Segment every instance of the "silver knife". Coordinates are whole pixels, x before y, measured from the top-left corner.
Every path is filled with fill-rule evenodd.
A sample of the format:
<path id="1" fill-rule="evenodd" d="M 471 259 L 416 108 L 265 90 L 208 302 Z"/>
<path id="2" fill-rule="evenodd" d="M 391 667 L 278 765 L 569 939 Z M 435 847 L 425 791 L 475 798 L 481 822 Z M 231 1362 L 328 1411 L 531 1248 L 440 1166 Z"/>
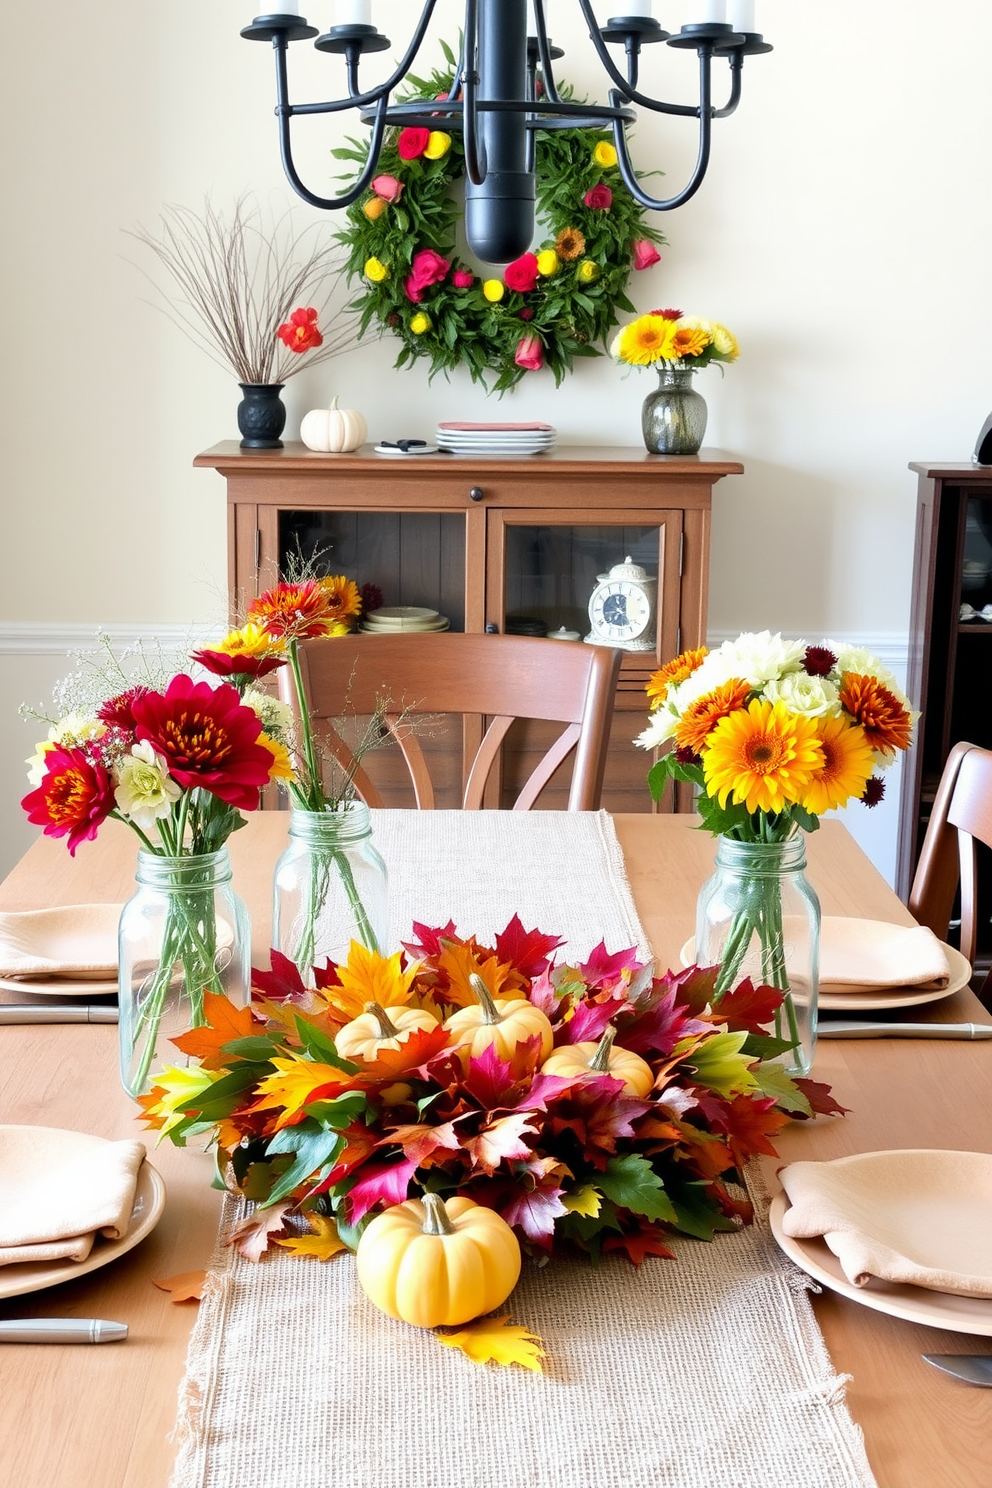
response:
<path id="1" fill-rule="evenodd" d="M 958 1024 L 882 1022 L 852 1021 L 822 1021 L 818 1023 L 817 1030 L 818 1037 L 855 1038 L 878 1038 L 882 1037 L 979 1040 L 992 1039 L 992 1024 L 979 1025 L 971 1023 Z"/>
<path id="2" fill-rule="evenodd" d="M 72 1318 L 31 1318 L 0 1321 L 0 1342 L 55 1343 L 99 1343 L 125 1340 L 128 1335 L 128 1324 L 100 1319 Z"/>
<path id="3" fill-rule="evenodd" d="M 33 1004 L 0 1004 L 0 1024 L 115 1023 L 119 1022 L 119 1009 L 114 1005 L 78 1003 L 53 1003 Z"/>
<path id="4" fill-rule="evenodd" d="M 978 1355 L 924 1354 L 920 1357 L 930 1364 L 953 1376 L 971 1384 L 992 1387 L 992 1356 Z"/>

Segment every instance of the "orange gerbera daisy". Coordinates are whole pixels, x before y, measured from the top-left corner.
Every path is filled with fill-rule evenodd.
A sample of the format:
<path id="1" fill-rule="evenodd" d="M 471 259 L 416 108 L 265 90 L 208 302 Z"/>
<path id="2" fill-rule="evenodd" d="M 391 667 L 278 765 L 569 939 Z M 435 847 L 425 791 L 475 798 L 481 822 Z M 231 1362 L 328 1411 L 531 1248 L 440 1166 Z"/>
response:
<path id="1" fill-rule="evenodd" d="M 862 797 L 874 767 L 874 754 L 862 727 L 841 716 L 817 718 L 817 735 L 824 757 L 823 766 L 814 771 L 809 785 L 801 798 L 801 805 L 815 816 L 830 809 L 846 805 L 850 799 Z"/>
<path id="2" fill-rule="evenodd" d="M 844 673 L 842 677 L 839 698 L 841 705 L 863 729 L 869 746 L 880 754 L 893 756 L 897 750 L 905 750 L 910 746 L 912 731 L 912 718 L 908 711 L 894 694 L 874 676 Z"/>
<path id="3" fill-rule="evenodd" d="M 666 699 L 669 689 L 685 680 L 698 668 L 709 653 L 706 647 L 695 649 L 689 649 L 665 664 L 651 675 L 645 689 L 650 700 L 652 709 L 656 708 Z"/>
<path id="4" fill-rule="evenodd" d="M 331 617 L 338 622 L 346 622 L 358 617 L 362 609 L 362 602 L 357 585 L 351 580 L 342 575 L 324 577 L 319 583 L 327 598 Z"/>
<path id="5" fill-rule="evenodd" d="M 743 708 L 751 691 L 750 683 L 738 678 L 733 678 L 689 705 L 681 719 L 675 734 L 676 747 L 689 750 L 696 755 L 700 755 L 709 735 L 720 720 Z"/>
<path id="6" fill-rule="evenodd" d="M 585 251 L 586 241 L 583 233 L 577 229 L 569 227 L 562 230 L 556 238 L 555 250 L 562 261 L 571 261 L 580 257 Z"/>
<path id="7" fill-rule="evenodd" d="M 671 333 L 665 355 L 671 359 L 700 355 L 709 344 L 710 339 L 702 329 L 679 326 Z"/>
<path id="8" fill-rule="evenodd" d="M 800 799 L 816 770 L 822 768 L 824 756 L 813 719 L 790 713 L 781 702 L 771 703 L 756 699 L 746 707 L 720 720 L 710 733 L 703 761 L 706 790 L 723 808 L 732 795 L 735 804 L 744 804 L 749 814 L 758 811 L 777 813 Z"/>
<path id="9" fill-rule="evenodd" d="M 251 602 L 247 610 L 246 619 L 270 636 L 287 640 L 323 636 L 340 632 L 333 629 L 341 623 L 339 604 L 325 589 L 322 583 L 315 580 L 307 580 L 299 583 L 280 583 Z"/>

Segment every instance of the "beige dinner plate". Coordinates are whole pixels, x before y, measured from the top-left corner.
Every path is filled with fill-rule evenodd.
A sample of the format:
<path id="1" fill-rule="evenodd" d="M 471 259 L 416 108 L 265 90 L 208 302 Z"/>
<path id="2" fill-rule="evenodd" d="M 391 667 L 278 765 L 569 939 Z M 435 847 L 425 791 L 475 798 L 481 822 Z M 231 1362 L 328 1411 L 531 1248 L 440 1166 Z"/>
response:
<path id="1" fill-rule="evenodd" d="M 878 1011 L 886 1009 L 917 1006 L 943 999 L 966 987 L 972 975 L 971 964 L 959 951 L 946 943 L 940 942 L 949 965 L 950 975 L 948 985 L 939 989 L 914 987 L 855 989 L 843 992 L 820 991 L 816 1000 L 820 1011 Z M 694 937 L 690 937 L 679 951 L 682 966 L 692 965 L 694 957 Z"/>
<path id="2" fill-rule="evenodd" d="M 780 1192 L 772 1200 L 769 1212 L 769 1223 L 776 1241 L 785 1254 L 816 1281 L 859 1304 L 907 1321 L 964 1333 L 992 1337 L 992 1298 L 959 1295 L 873 1278 L 861 1288 L 847 1278 L 839 1261 L 821 1237 L 798 1239 L 785 1234 L 783 1228 L 784 1217 L 790 1207 L 788 1197 Z M 861 1154 L 866 1159 L 884 1159 L 889 1153 Z M 989 1216 L 983 1211 L 978 1220 L 987 1225 Z"/>
<path id="3" fill-rule="evenodd" d="M 30 996 L 74 998 L 103 996 L 118 993 L 118 979 L 115 975 L 112 979 L 36 978 L 22 978 L 0 977 L 0 989 Z"/>
<path id="4" fill-rule="evenodd" d="M 57 978 L 93 981 L 105 980 L 116 973 L 118 958 L 118 928 L 123 906 L 117 902 L 52 907 L 27 911 L 7 911 L 0 914 L 0 966 L 7 966 L 9 978 L 37 977 L 44 981 Z"/>
<path id="5" fill-rule="evenodd" d="M 166 1199 L 165 1183 L 157 1171 L 146 1159 L 138 1172 L 130 1223 L 127 1233 L 116 1241 L 98 1236 L 88 1257 L 80 1262 L 61 1260 L 43 1263 L 38 1262 L 16 1263 L 0 1267 L 0 1299 L 11 1298 L 73 1280 L 113 1262 L 139 1244 L 155 1227 L 164 1211 Z M 87 1134 L 71 1132 L 66 1136 L 81 1137 Z M 89 1141 L 103 1140 L 90 1135 Z"/>

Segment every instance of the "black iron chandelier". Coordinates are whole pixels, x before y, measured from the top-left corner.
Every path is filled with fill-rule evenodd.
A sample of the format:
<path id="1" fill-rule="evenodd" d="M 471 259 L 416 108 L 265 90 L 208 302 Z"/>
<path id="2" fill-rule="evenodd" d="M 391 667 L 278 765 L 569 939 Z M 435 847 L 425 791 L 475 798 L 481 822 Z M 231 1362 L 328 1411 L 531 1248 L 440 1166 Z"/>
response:
<path id="1" fill-rule="evenodd" d="M 358 80 L 361 56 L 389 49 L 391 42 L 372 25 L 371 0 L 337 0 L 335 24 L 323 35 L 299 14 L 299 0 L 283 0 L 280 12 L 258 16 L 239 33 L 246 39 L 271 42 L 275 53 L 278 121 L 283 168 L 295 191 L 310 204 L 325 211 L 348 207 L 366 191 L 376 172 L 385 131 L 388 125 L 421 126 L 462 132 L 465 158 L 465 227 L 468 246 L 483 262 L 506 264 L 530 248 L 535 226 L 535 130 L 583 128 L 612 129 L 623 184 L 643 207 L 663 212 L 682 205 L 698 190 L 708 166 L 713 120 L 731 115 L 740 101 L 743 58 L 772 50 L 755 29 L 754 0 L 728 0 L 713 0 L 689 0 L 689 21 L 675 34 L 664 31 L 651 14 L 651 0 L 614 0 L 624 11 L 599 25 L 590 0 L 576 0 L 609 83 L 608 106 L 582 104 L 560 97 L 552 64 L 564 54 L 548 37 L 546 0 L 465 0 L 461 55 L 448 101 L 390 103 L 390 96 L 412 70 L 438 0 L 426 0 L 408 48 L 388 79 L 365 91 Z M 354 108 L 373 131 L 366 166 L 354 184 L 335 198 L 318 196 L 302 183 L 293 161 L 290 133 L 294 117 L 339 112 Z M 664 200 L 652 197 L 640 185 L 631 158 L 625 130 L 636 116 L 630 104 L 655 112 L 698 119 L 698 156 L 691 178 L 681 191 Z M 344 56 L 348 96 L 324 102 L 295 104 L 289 101 L 287 54 L 289 43 L 315 38 L 315 49 Z M 698 104 L 669 104 L 645 94 L 639 87 L 640 53 L 645 44 L 658 43 L 696 52 L 698 59 Z M 712 73 L 715 58 L 729 65 L 729 98 L 720 108 L 713 105 Z M 626 67 L 621 72 L 609 48 L 623 49 Z"/>

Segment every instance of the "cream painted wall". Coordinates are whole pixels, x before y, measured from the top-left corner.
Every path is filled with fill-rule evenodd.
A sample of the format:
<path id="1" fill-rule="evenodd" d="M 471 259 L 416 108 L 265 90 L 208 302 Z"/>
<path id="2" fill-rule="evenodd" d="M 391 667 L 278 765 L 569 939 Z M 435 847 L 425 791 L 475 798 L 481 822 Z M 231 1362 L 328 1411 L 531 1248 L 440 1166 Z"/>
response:
<path id="1" fill-rule="evenodd" d="M 813 635 L 835 632 L 905 646 L 915 499 L 909 459 L 966 459 L 992 402 L 989 155 L 992 115 L 986 60 L 992 51 L 992 8 L 983 0 L 948 0 L 939 17 L 920 0 L 759 1 L 760 24 L 777 50 L 746 64 L 740 111 L 716 126 L 713 164 L 698 197 L 662 222 L 670 241 L 662 264 L 632 282 L 639 309 L 662 303 L 726 321 L 740 336 L 743 359 L 722 378 L 715 369 L 700 380 L 712 417 L 707 442 L 739 454 L 748 472 L 716 490 L 710 622 L 719 633 L 766 626 Z M 270 50 L 238 40 L 252 0 L 99 0 L 95 7 L 50 0 L 41 21 L 4 50 L 0 111 L 6 229 L 0 238 L 0 304 L 6 421 L 0 460 L 0 623 L 218 624 L 226 608 L 223 482 L 189 466 L 196 451 L 235 434 L 236 387 L 149 305 L 124 228 L 154 221 L 163 202 L 225 201 L 247 186 L 288 199 L 277 157 Z M 367 411 L 373 435 L 430 433 L 436 418 L 491 415 L 496 406 L 464 376 L 429 387 L 422 369 L 392 373 L 393 346 L 372 342 L 347 360 L 302 374 L 289 384 L 290 430 L 305 408 L 346 386 L 349 402 Z M 551 418 L 567 442 L 638 443 L 640 405 L 651 374 L 624 374 L 606 361 L 586 364 L 557 392 L 548 374 L 532 375 L 500 408 L 504 415 Z M 681 185 L 696 148 L 687 122 L 652 118 L 638 124 L 636 158 Z M 582 91 L 602 94 L 574 0 L 552 0 L 552 33 L 568 52 L 564 73 Z M 336 65 L 302 45 L 292 54 L 300 95 L 325 96 Z M 328 186 L 333 124 L 307 120 L 306 175 Z M 694 62 L 663 47 L 652 58 L 672 95 L 692 98 Z M 405 38 L 417 7 L 401 0 L 376 0 L 376 19 L 397 42 Z M 4 688 L 0 730 L 13 737 L 17 698 Z M 443 33 L 454 38 L 459 6 L 440 0 Z M 656 0 L 658 18 L 679 24 L 680 0 Z M 4 789 L 0 823 L 17 807 L 18 779 Z M 325 0 L 312 18 L 325 26 L 331 17 Z"/>

